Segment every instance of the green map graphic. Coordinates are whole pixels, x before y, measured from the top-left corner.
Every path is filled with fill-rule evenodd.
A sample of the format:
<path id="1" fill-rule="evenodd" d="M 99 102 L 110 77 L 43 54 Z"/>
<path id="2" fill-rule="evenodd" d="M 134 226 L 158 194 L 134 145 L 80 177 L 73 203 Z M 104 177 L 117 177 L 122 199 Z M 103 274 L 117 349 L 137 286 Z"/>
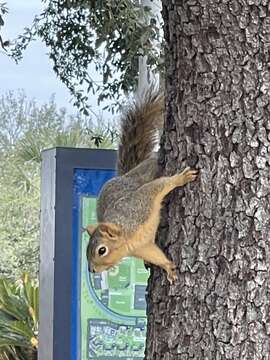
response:
<path id="1" fill-rule="evenodd" d="M 121 263 L 111 270 L 101 273 L 89 274 L 86 258 L 86 249 L 89 238 L 86 232 L 82 232 L 81 237 L 81 252 L 80 267 L 81 276 L 80 291 L 80 341 L 81 343 L 80 360 L 142 360 L 144 356 L 145 337 L 146 333 L 145 294 L 146 285 L 149 274 L 144 267 L 143 261 L 133 258 L 124 258 Z M 80 221 L 83 227 L 96 223 L 96 198 L 92 197 L 82 196 L 81 201 Z"/>

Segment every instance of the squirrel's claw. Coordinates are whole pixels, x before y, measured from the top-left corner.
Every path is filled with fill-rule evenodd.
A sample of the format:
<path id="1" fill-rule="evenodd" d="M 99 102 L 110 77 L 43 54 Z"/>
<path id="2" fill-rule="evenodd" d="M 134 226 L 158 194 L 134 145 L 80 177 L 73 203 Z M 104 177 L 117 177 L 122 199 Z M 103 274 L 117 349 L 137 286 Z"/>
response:
<path id="1" fill-rule="evenodd" d="M 176 175 L 177 183 L 178 186 L 182 186 L 190 182 L 195 180 L 199 172 L 198 170 L 190 169 L 190 167 L 186 167 L 183 171 Z"/>
<path id="2" fill-rule="evenodd" d="M 177 280 L 176 270 L 176 266 L 175 264 L 171 262 L 172 263 L 170 263 L 166 266 L 167 278 L 171 285 Z"/>

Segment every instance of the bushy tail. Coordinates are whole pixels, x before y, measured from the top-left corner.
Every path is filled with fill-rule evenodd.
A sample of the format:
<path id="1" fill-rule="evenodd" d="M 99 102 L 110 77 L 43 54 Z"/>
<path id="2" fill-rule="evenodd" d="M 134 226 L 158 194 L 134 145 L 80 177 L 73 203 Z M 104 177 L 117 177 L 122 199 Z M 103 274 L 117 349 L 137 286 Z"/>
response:
<path id="1" fill-rule="evenodd" d="M 120 138 L 118 152 L 118 161 L 117 166 L 119 175 L 125 174 L 151 155 L 158 141 L 158 135 L 157 130 L 163 128 L 163 114 L 164 102 L 163 95 L 158 90 L 154 90 L 152 87 L 144 93 L 142 97 L 134 100 L 123 114 L 120 121 Z"/>

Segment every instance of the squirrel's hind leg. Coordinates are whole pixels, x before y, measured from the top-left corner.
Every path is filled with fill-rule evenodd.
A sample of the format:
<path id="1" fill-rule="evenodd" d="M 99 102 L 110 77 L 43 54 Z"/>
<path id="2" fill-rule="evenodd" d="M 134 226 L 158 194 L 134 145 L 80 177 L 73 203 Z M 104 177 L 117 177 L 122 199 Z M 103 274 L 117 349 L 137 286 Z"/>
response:
<path id="1" fill-rule="evenodd" d="M 198 174 L 198 170 L 192 170 L 188 167 L 187 166 L 181 173 L 173 175 L 174 176 L 167 176 L 156 179 L 145 186 L 149 185 L 149 186 L 152 190 L 153 193 L 156 193 L 156 199 L 159 199 L 159 201 L 162 201 L 165 196 L 170 192 L 177 187 L 183 186 L 188 183 L 195 180 Z"/>

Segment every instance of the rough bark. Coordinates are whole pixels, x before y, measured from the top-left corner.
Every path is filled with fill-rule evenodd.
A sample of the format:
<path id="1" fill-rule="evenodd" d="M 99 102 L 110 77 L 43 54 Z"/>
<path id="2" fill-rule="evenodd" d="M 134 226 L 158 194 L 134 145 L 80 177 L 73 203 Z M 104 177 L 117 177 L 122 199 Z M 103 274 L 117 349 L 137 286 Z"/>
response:
<path id="1" fill-rule="evenodd" d="M 265 0 L 163 0 L 163 12 L 166 47 L 166 117 L 161 153 L 161 161 L 168 175 L 187 164 L 201 169 L 197 182 L 175 191 L 167 199 L 163 213 L 159 235 L 159 242 L 176 264 L 179 278 L 175 285 L 170 286 L 163 271 L 153 268 L 148 288 L 148 328 L 145 360 L 230 359 L 255 360 L 270 359 L 270 119 L 270 2 Z"/>

